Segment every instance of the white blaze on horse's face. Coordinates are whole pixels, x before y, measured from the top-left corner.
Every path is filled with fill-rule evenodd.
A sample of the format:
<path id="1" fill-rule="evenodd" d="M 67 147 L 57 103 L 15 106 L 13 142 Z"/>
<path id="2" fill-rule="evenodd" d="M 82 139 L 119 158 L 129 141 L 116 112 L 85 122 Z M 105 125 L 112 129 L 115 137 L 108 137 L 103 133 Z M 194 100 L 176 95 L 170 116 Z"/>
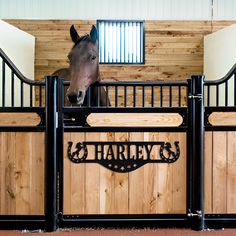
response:
<path id="1" fill-rule="evenodd" d="M 76 38 L 72 36 L 72 40 L 75 41 L 75 44 L 68 56 L 70 63 L 70 72 L 71 82 L 69 87 L 67 91 L 67 96 L 71 104 L 81 105 L 83 104 L 87 89 L 89 88 L 89 86 L 97 81 L 99 76 L 99 57 L 98 53 L 97 34 L 97 30 L 94 38 L 93 34 L 96 29 L 94 25 L 89 35 L 81 37 L 77 36 Z M 71 32 L 71 34 L 75 32 Z"/>

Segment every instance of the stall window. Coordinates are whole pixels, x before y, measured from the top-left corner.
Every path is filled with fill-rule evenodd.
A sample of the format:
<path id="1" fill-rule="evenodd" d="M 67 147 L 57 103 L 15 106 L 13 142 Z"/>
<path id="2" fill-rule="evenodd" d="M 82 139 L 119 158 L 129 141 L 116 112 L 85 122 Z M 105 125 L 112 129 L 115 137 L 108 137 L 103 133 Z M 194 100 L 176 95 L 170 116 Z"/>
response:
<path id="1" fill-rule="evenodd" d="M 145 46 L 144 39 L 144 21 L 130 21 L 108 20 L 97 20 L 97 24 L 99 35 L 99 58 L 101 64 L 144 64 L 144 54 L 145 56 L 144 50 Z"/>

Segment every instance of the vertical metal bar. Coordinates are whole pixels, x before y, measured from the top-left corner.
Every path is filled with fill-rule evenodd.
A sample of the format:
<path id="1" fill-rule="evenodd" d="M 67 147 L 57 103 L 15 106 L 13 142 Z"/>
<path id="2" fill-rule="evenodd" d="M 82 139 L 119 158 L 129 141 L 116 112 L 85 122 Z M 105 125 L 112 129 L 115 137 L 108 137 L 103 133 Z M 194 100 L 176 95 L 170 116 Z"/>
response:
<path id="1" fill-rule="evenodd" d="M 143 84 L 142 89 L 142 107 L 145 107 L 145 87 Z"/>
<path id="2" fill-rule="evenodd" d="M 178 106 L 181 107 L 181 86 L 178 86 Z"/>
<path id="3" fill-rule="evenodd" d="M 32 89 L 33 91 L 33 87 L 31 84 L 30 86 L 30 107 L 33 107 L 33 92 Z"/>
<path id="4" fill-rule="evenodd" d="M 48 76 L 46 79 L 46 136 L 45 159 L 46 157 L 45 164 L 45 218 L 46 220 L 45 225 L 46 231 L 51 232 L 57 230 L 57 175 L 56 146 L 57 140 L 56 136 L 57 128 L 57 111 L 56 106 L 57 90 L 57 86 L 58 78 L 54 76 L 52 77 Z"/>
<path id="5" fill-rule="evenodd" d="M 134 84 L 133 89 L 133 107 L 136 107 L 136 87 Z"/>
<path id="6" fill-rule="evenodd" d="M 21 82 L 21 86 L 20 89 L 21 87 L 20 92 L 20 103 L 21 107 L 23 107 L 24 99 L 24 84 L 22 80 Z"/>
<path id="7" fill-rule="evenodd" d="M 118 105 L 118 87 L 119 86 L 115 85 L 115 107 L 119 106 Z"/>
<path id="8" fill-rule="evenodd" d="M 14 73 L 15 72 L 11 71 L 11 106 L 14 107 Z"/>
<path id="9" fill-rule="evenodd" d="M 191 150 L 192 166 L 193 166 L 191 176 L 192 174 L 192 207 L 188 215 L 192 221 L 192 229 L 200 230 L 204 230 L 204 107 L 203 100 L 204 102 L 203 91 L 203 82 L 204 76 L 192 76 L 192 89 L 191 93 L 189 97 L 191 104 L 191 111 L 190 109 L 191 117 L 191 127 L 190 127 L 192 135 L 190 142 L 192 151 Z"/>
<path id="10" fill-rule="evenodd" d="M 91 107 L 91 87 L 89 87 L 88 90 L 88 98 L 87 96 L 88 100 L 88 107 Z"/>
<path id="11" fill-rule="evenodd" d="M 152 85 L 151 88 L 151 107 L 154 107 L 154 85 Z"/>
<path id="12" fill-rule="evenodd" d="M 39 89 L 39 105 L 41 108 L 42 104 L 42 87 L 40 84 Z"/>
<path id="13" fill-rule="evenodd" d="M 109 88 L 110 87 L 106 86 L 106 107 L 110 106 L 109 105 Z"/>
<path id="14" fill-rule="evenodd" d="M 219 106 L 219 86 L 217 83 L 216 88 L 216 106 Z"/>
<path id="15" fill-rule="evenodd" d="M 100 102 L 101 92 L 101 88 L 98 84 L 97 87 L 97 107 L 100 107 Z"/>
<path id="16" fill-rule="evenodd" d="M 169 107 L 172 107 L 172 86 L 169 86 Z"/>
<path id="17" fill-rule="evenodd" d="M 188 116 L 187 121 L 188 125 L 187 134 L 187 163 L 186 167 L 187 165 L 186 173 L 187 171 L 186 186 L 187 190 L 186 191 L 186 209 L 189 211 L 191 211 L 192 207 L 192 196 L 193 192 L 192 187 L 192 174 L 193 168 L 192 151 L 193 153 L 192 146 L 193 146 L 192 141 L 193 134 L 192 133 L 192 119 L 193 121 L 192 112 L 189 111 L 192 111 L 192 101 L 191 99 L 187 99 L 187 112 Z M 187 93 L 187 98 L 190 94 L 191 96 L 192 88 L 192 84 L 191 79 L 188 79 L 187 82 L 188 82 Z"/>
<path id="18" fill-rule="evenodd" d="M 163 105 L 163 86 L 160 86 L 160 107 L 164 106 Z"/>
<path id="19" fill-rule="evenodd" d="M 6 93 L 5 88 L 5 63 L 3 59 L 2 61 L 2 107 L 5 107 L 5 91 Z"/>
<path id="20" fill-rule="evenodd" d="M 228 80 L 226 80 L 225 83 L 225 106 L 228 106 Z"/>
<path id="21" fill-rule="evenodd" d="M 124 86 L 124 107 L 128 106 L 127 105 L 127 86 Z"/>
<path id="22" fill-rule="evenodd" d="M 57 212 L 63 212 L 64 206 L 64 193 L 63 195 L 64 189 L 64 160 L 64 151 L 63 153 L 64 145 L 64 114 L 63 110 L 65 94 L 64 93 L 64 87 L 63 80 L 59 78 L 58 85 L 59 85 L 58 90 L 58 116 L 58 120 L 57 139 L 57 157 L 58 163 L 57 176 L 58 180 L 57 183 L 59 183 L 57 194 L 58 204 L 57 208 Z"/>

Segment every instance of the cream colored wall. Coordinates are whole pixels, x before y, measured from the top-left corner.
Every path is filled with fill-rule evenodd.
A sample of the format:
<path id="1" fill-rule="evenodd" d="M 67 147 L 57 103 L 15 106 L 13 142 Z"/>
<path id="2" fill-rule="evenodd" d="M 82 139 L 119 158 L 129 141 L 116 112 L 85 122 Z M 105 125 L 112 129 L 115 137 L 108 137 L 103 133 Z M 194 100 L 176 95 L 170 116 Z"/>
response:
<path id="1" fill-rule="evenodd" d="M 22 73 L 25 76 L 30 79 L 34 80 L 34 67 L 35 45 L 35 37 L 1 20 L 0 21 L 0 47 L 13 62 Z M 9 106 L 11 103 L 10 97 L 11 98 L 10 92 L 11 84 L 11 72 L 7 66 L 6 71 L 6 106 Z M 15 100 L 15 105 L 19 107 L 20 101 L 20 84 L 17 80 L 15 84 L 16 85 L 15 92 L 16 97 Z M 25 86 L 24 89 L 24 93 L 25 97 L 24 101 L 24 105 L 28 106 L 29 102 L 29 87 Z M 2 63 L 0 63 L 0 87 L 2 83 Z M 2 96 L 0 96 L 0 104 L 2 104 Z"/>
<path id="2" fill-rule="evenodd" d="M 226 74 L 236 62 L 236 24 L 227 27 L 214 33 L 208 35 L 204 37 L 204 73 L 206 80 L 214 80 L 219 79 L 226 75 Z M 229 105 L 233 105 L 233 91 L 234 85 L 232 79 L 229 83 Z M 224 103 L 224 88 L 223 84 L 220 88 L 220 95 L 221 93 L 220 104 L 223 105 Z M 211 91 L 211 96 L 215 98 L 215 89 Z"/>

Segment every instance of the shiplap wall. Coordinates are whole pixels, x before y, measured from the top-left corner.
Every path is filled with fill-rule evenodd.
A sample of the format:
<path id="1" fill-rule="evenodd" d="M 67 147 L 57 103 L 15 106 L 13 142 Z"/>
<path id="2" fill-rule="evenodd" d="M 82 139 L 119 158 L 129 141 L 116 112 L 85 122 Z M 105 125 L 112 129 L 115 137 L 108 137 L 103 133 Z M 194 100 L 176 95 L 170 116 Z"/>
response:
<path id="1" fill-rule="evenodd" d="M 144 0 L 93 0 L 0 0 L 0 19 L 77 19 L 84 20 L 88 19 L 92 20 L 97 19 L 133 19 L 156 20 L 209 20 L 213 19 L 217 20 L 219 19 L 236 20 L 236 0 Z"/>

